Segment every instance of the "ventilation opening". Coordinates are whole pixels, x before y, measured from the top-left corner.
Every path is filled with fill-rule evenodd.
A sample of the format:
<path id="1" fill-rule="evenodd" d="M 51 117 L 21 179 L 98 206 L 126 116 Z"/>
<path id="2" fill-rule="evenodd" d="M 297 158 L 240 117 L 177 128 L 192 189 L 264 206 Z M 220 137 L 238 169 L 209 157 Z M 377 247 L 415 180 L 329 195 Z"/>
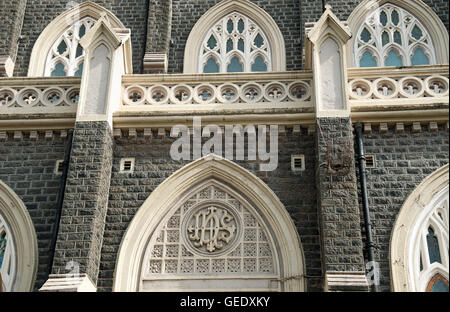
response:
<path id="1" fill-rule="evenodd" d="M 366 154 L 365 159 L 366 168 L 375 168 L 375 160 L 373 155 L 367 155 Z"/>
<path id="2" fill-rule="evenodd" d="M 57 160 L 55 166 L 55 171 L 54 169 L 55 174 L 62 174 L 63 172 L 64 161 L 62 160 Z"/>
<path id="3" fill-rule="evenodd" d="M 134 171 L 134 167 L 135 159 L 133 158 L 125 158 L 121 160 L 120 168 L 120 172 L 127 173 L 133 172 Z"/>
<path id="4" fill-rule="evenodd" d="M 292 155 L 291 158 L 291 170 L 295 172 L 302 171 L 306 170 L 305 169 L 305 159 L 304 155 Z"/>

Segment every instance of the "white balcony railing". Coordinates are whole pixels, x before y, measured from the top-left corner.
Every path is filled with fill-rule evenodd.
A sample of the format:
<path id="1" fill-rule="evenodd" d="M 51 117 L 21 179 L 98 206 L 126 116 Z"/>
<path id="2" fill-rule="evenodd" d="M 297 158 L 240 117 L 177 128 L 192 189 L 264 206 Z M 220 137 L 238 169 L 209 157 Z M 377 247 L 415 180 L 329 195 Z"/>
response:
<path id="1" fill-rule="evenodd" d="M 20 77 L 16 78 L 0 79 L 0 115 L 6 115 L 39 114 L 47 115 L 62 114 L 68 114 L 72 115 L 76 113 L 79 95 L 80 85 L 80 78 L 73 77 L 53 78 L 27 78 Z"/>
<path id="2" fill-rule="evenodd" d="M 313 107 L 312 98 L 312 73 L 308 71 L 301 72 L 267 73 L 196 75 L 189 74 L 161 75 L 123 76 L 123 94 L 121 111 L 136 110 L 144 111 L 165 110 L 206 110 L 229 109 L 292 108 Z"/>
<path id="3" fill-rule="evenodd" d="M 448 66 L 417 66 L 398 69 L 386 68 L 369 68 L 349 69 L 349 77 L 348 86 L 350 101 L 353 110 L 358 109 L 381 107 L 390 108 L 405 106 L 413 107 L 416 106 L 429 106 L 435 104 L 448 104 L 449 87 L 448 72 Z"/>

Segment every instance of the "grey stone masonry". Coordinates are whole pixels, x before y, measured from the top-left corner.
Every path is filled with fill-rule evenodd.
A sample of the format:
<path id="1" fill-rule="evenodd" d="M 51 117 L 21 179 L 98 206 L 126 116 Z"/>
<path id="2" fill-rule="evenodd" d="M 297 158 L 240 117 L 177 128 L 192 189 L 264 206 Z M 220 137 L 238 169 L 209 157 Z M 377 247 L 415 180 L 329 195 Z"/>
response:
<path id="1" fill-rule="evenodd" d="M 364 272 L 363 248 L 361 238 L 360 214 L 358 205 L 357 182 L 355 173 L 354 144 L 351 122 L 349 118 L 318 118 L 317 122 L 316 141 L 316 178 L 318 197 L 318 209 L 320 225 L 322 252 L 322 260 L 324 271 Z"/>
<path id="2" fill-rule="evenodd" d="M 62 212 L 56 248 L 52 274 L 64 274 L 71 273 L 65 268 L 71 260 L 79 265 L 80 273 L 86 273 L 96 285 L 99 270 L 101 246 L 102 246 L 110 183 L 112 163 L 112 150 L 113 146 L 112 135 L 107 122 L 77 122 L 74 131 L 73 142 Z"/>
<path id="3" fill-rule="evenodd" d="M 129 137 L 127 131 L 123 131 L 123 135 L 115 140 L 113 165 L 107 217 L 105 229 L 98 286 L 98 291 L 112 291 L 113 277 L 120 245 L 126 230 L 138 210 L 151 193 L 165 180 L 177 170 L 188 164 L 188 161 L 175 161 L 170 158 L 170 148 L 175 139 L 170 137 L 167 131 L 165 136 L 158 136 L 158 131 L 153 130 L 152 136 L 144 136 L 144 131 L 137 131 L 137 137 Z M 269 186 L 279 198 L 291 216 L 298 231 L 303 247 L 305 258 L 308 291 L 321 291 L 322 276 L 316 201 L 314 135 L 307 135 L 307 129 L 302 128 L 300 132 L 294 134 L 292 129 L 286 129 L 285 134 L 279 134 L 279 161 L 277 170 L 270 172 L 259 171 L 259 160 L 253 161 L 236 161 L 236 163 L 253 173 Z M 305 154 L 306 169 L 301 172 L 292 172 L 291 167 L 291 155 Z M 134 173 L 120 173 L 120 158 L 135 158 Z"/>
<path id="4" fill-rule="evenodd" d="M 381 134 L 378 126 L 372 126 L 372 133 L 363 135 L 365 154 L 374 156 L 375 168 L 367 168 L 367 183 L 369 206 L 373 227 L 373 235 L 376 246 L 375 253 L 375 261 L 379 262 L 380 272 L 381 291 L 390 291 L 389 249 L 393 226 L 401 208 L 408 197 L 413 191 L 426 177 L 439 168 L 449 163 L 449 133 L 444 124 L 439 126 L 437 131 L 429 131 L 424 123 L 421 132 L 414 132 L 411 125 L 405 125 L 402 133 L 395 132 L 395 126 L 390 126 L 387 132 Z"/>
<path id="5" fill-rule="evenodd" d="M 169 51 L 171 36 L 172 14 L 172 0 L 149 0 L 149 8 L 147 26 L 146 53 L 159 53 L 168 55 Z M 144 74 L 148 71 L 144 69 Z"/>
<path id="6" fill-rule="evenodd" d="M 2 16 L 2 25 L 0 33 L 0 56 L 9 56 L 14 63 L 16 61 L 17 51 L 17 43 L 20 37 L 27 0 L 2 0 L 0 3 L 0 16 Z M 0 78 L 2 75 L 0 72 Z"/>
<path id="7" fill-rule="evenodd" d="M 7 141 L 0 142 L 0 180 L 9 186 L 19 197 L 24 203 L 29 213 L 35 228 L 38 244 L 38 263 L 37 276 L 35 284 L 35 290 L 39 289 L 44 283 L 48 269 L 51 240 L 54 227 L 57 207 L 57 200 L 61 178 L 61 174 L 55 174 L 55 170 L 56 161 L 64 159 L 66 139 L 61 138 L 59 134 L 52 137 L 52 139 L 45 139 L 42 132 L 37 135 L 35 139 L 30 138 L 30 133 L 24 133 L 22 140 L 18 141 L 14 140 L 13 133 L 8 133 Z"/>

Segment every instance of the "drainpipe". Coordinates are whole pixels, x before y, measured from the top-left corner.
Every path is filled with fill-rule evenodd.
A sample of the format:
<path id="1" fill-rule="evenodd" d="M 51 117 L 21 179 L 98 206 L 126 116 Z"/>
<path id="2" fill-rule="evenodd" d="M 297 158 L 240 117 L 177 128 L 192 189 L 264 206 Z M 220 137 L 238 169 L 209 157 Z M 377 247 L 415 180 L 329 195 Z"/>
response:
<path id="1" fill-rule="evenodd" d="M 365 224 L 366 242 L 366 247 L 368 251 L 368 259 L 372 264 L 375 259 L 374 252 L 375 246 L 372 235 L 372 224 L 370 216 L 369 205 L 368 200 L 366 178 L 365 155 L 363 143 L 362 132 L 362 124 L 358 123 L 355 127 L 356 131 L 356 135 L 358 150 L 357 155 L 359 163 L 359 171 L 361 191 L 363 210 L 364 220 Z M 373 289 L 375 292 L 379 292 L 379 285 L 373 285 Z M 375 274 L 379 273 L 374 271 Z M 373 267 L 374 270 L 377 268 Z"/>
<path id="2" fill-rule="evenodd" d="M 60 221 L 66 184 L 68 173 L 70 157 L 72 146 L 73 133 L 73 129 L 68 130 L 68 137 L 65 152 L 63 164 L 63 170 L 61 180 L 60 189 L 58 194 L 57 205 L 57 209 L 55 221 L 55 225 L 53 229 L 51 244 L 50 249 L 48 269 L 47 276 L 46 280 L 47 280 L 52 271 L 54 257 Z"/>

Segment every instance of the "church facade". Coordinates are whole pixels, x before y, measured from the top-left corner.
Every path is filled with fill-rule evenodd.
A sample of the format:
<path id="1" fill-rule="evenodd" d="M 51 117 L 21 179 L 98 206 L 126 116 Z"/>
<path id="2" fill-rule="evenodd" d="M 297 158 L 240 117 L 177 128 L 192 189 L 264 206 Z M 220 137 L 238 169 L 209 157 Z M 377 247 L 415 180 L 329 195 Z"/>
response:
<path id="1" fill-rule="evenodd" d="M 354 0 L 350 1 L 244 0 L 10 1 L 1 1 L 0 12 L 4 19 L 0 38 L 0 292 L 97 291 L 101 292 L 210 291 L 263 291 L 284 292 L 359 291 L 429 292 L 448 291 L 449 171 L 449 38 L 448 1 L 438 0 Z"/>

